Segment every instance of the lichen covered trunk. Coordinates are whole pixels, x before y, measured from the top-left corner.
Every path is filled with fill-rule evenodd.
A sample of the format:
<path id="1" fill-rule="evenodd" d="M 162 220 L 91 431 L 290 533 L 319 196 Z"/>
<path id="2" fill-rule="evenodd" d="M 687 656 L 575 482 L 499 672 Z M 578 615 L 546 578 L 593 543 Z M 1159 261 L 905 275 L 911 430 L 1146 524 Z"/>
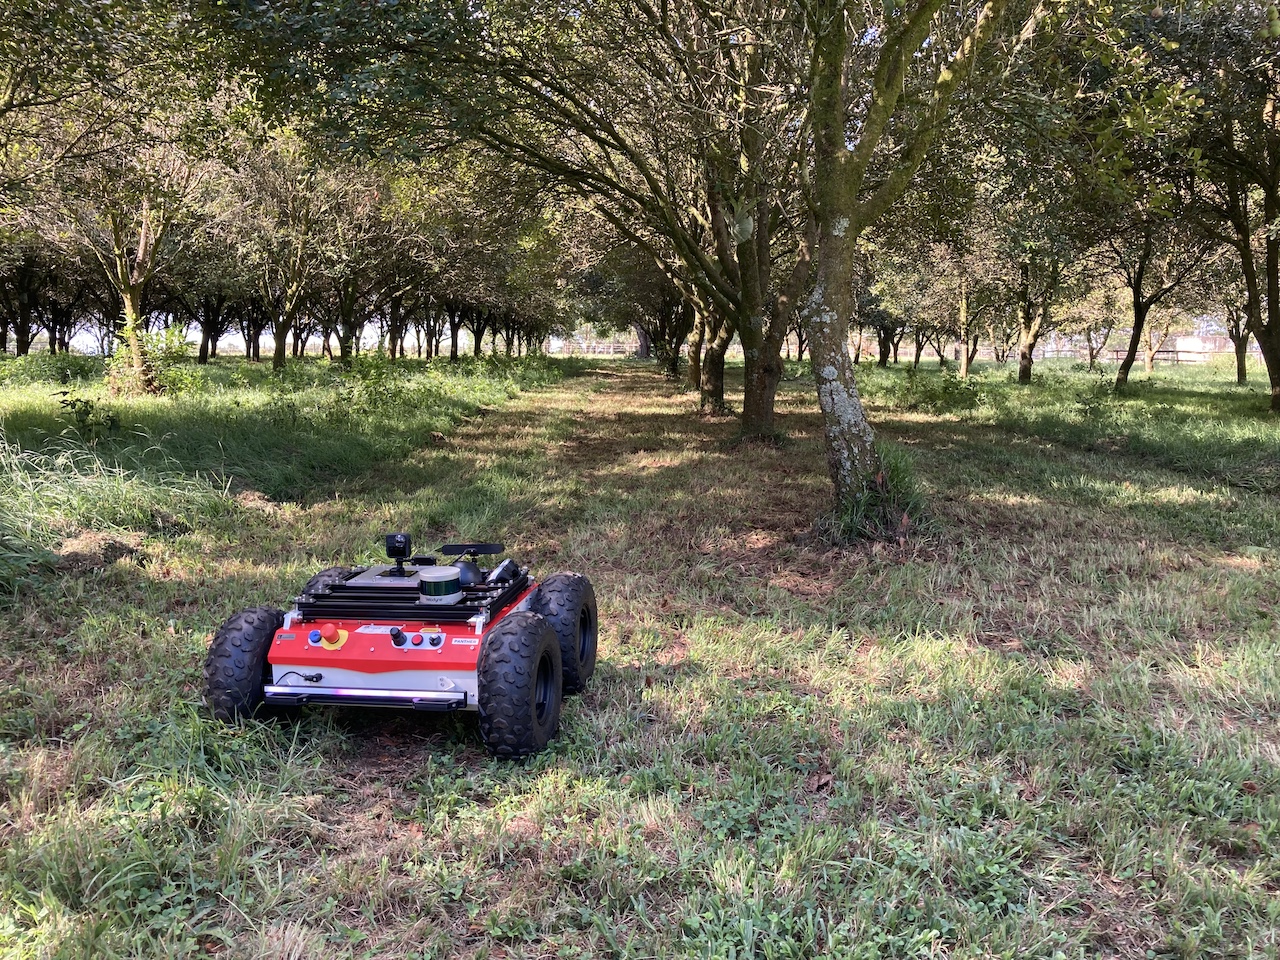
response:
<path id="1" fill-rule="evenodd" d="M 824 445 L 829 473 L 833 484 L 837 508 L 851 503 L 863 495 L 881 468 L 874 444 L 874 433 L 865 413 L 857 390 L 852 360 L 848 347 L 848 321 L 829 303 L 821 277 L 809 296 L 804 315 L 811 360 L 823 422 Z"/>

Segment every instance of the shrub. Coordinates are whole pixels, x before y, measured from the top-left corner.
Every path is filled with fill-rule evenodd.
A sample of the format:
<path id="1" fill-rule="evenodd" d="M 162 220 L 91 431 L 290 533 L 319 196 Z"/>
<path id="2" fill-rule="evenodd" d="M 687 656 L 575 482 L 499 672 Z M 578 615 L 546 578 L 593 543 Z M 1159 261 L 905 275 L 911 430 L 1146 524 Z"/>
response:
<path id="1" fill-rule="evenodd" d="M 908 453 L 896 445 L 878 442 L 876 448 L 882 468 L 870 481 L 859 496 L 837 513 L 834 519 L 834 538 L 843 542 L 863 540 L 902 542 L 907 538 L 912 528 L 919 525 L 924 517 L 924 498 L 915 475 L 914 465 Z"/>
<path id="2" fill-rule="evenodd" d="M 118 435 L 121 421 L 118 416 L 93 399 L 77 396 L 68 391 L 59 391 L 59 404 L 69 415 L 72 421 L 63 436 L 73 431 L 85 444 L 94 445 L 100 440 Z"/>
<path id="3" fill-rule="evenodd" d="M 72 354 L 36 353 L 21 357 L 0 359 L 0 384 L 16 386 L 40 383 L 54 383 L 66 385 L 78 382 L 87 382 L 101 379 L 104 374 L 105 364 L 103 358 Z"/>
<path id="4" fill-rule="evenodd" d="M 978 384 L 973 378 L 962 379 L 949 370 L 940 374 L 924 373 L 914 369 L 908 369 L 903 377 L 895 379 L 885 388 L 885 399 L 891 406 L 900 409 L 933 413 L 945 413 L 974 409 L 982 400 Z"/>

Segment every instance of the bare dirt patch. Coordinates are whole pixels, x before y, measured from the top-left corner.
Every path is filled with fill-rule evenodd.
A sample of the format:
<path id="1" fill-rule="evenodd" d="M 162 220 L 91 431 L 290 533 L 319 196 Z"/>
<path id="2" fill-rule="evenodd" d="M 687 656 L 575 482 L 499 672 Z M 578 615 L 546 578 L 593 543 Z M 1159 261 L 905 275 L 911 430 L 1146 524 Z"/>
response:
<path id="1" fill-rule="evenodd" d="M 70 573 L 82 573 L 108 566 L 120 560 L 134 560 L 141 555 L 144 535 L 140 533 L 110 534 L 89 531 L 85 531 L 62 542 L 56 552 L 58 556 L 57 566 L 59 570 Z"/>

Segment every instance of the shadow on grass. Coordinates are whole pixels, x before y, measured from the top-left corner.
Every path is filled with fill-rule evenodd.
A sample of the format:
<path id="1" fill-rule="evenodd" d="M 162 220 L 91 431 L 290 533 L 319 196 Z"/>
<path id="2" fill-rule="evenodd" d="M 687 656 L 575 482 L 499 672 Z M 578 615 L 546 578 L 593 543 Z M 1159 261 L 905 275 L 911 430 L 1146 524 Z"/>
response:
<path id="1" fill-rule="evenodd" d="M 463 426 L 447 445 L 364 475 L 338 500 L 272 512 L 247 509 L 207 529 L 146 546 L 146 561 L 68 580 L 20 621 L 42 625 L 8 649 L 7 677 L 21 669 L 52 694 L 28 707 L 15 797 L 46 780 L 41 824 L 19 835 L 0 876 L 2 903 L 102 922 L 105 954 L 163 953 L 149 940 L 177 927 L 243 945 L 285 913 L 305 919 L 317 941 L 402 956 L 431 938 L 436 953 L 828 956 L 1235 952 L 1274 935 L 1279 774 L 1273 761 L 1274 675 L 1259 675 L 1276 639 L 1264 567 L 1214 567 L 1222 557 L 1160 510 L 1209 515 L 1214 490 L 1110 456 L 1033 441 L 993 443 L 989 429 L 895 418 L 889 430 L 913 449 L 942 521 L 930 540 L 902 548 L 831 550 L 808 534 L 827 497 L 815 415 L 787 413 L 787 449 L 721 447 L 736 423 L 693 419 L 691 400 L 630 365 Z M 569 566 L 591 575 L 601 601 L 602 663 L 593 688 L 566 704 L 562 733 L 548 752 L 518 766 L 485 759 L 468 721 L 355 711 L 307 713 L 299 723 L 225 730 L 174 705 L 196 689 L 204 635 L 224 612 L 292 592 L 322 562 L 357 560 L 392 520 L 419 536 L 493 535 L 542 573 Z M 35 766 L 38 751 L 82 753 L 96 793 Z M 243 813 L 263 782 L 287 814 Z M 1235 492 L 1216 506 L 1257 517 L 1263 502 Z M 33 919 L 20 929 L 24 947 L 57 938 Z"/>

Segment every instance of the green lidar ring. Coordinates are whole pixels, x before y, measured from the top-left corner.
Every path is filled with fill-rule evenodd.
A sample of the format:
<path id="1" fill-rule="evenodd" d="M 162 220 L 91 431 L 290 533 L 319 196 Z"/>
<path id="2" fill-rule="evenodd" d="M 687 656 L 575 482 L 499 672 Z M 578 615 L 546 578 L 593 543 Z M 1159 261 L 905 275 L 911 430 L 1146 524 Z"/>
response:
<path id="1" fill-rule="evenodd" d="M 436 597 L 451 596 L 460 592 L 461 588 L 460 580 L 455 579 L 450 581 L 436 583 L 425 581 L 421 583 L 420 593 L 425 596 Z"/>
<path id="2" fill-rule="evenodd" d="M 428 602 L 444 604 L 456 603 L 462 599 L 462 588 L 460 572 L 454 567 L 423 568 L 419 573 L 419 593 Z"/>

